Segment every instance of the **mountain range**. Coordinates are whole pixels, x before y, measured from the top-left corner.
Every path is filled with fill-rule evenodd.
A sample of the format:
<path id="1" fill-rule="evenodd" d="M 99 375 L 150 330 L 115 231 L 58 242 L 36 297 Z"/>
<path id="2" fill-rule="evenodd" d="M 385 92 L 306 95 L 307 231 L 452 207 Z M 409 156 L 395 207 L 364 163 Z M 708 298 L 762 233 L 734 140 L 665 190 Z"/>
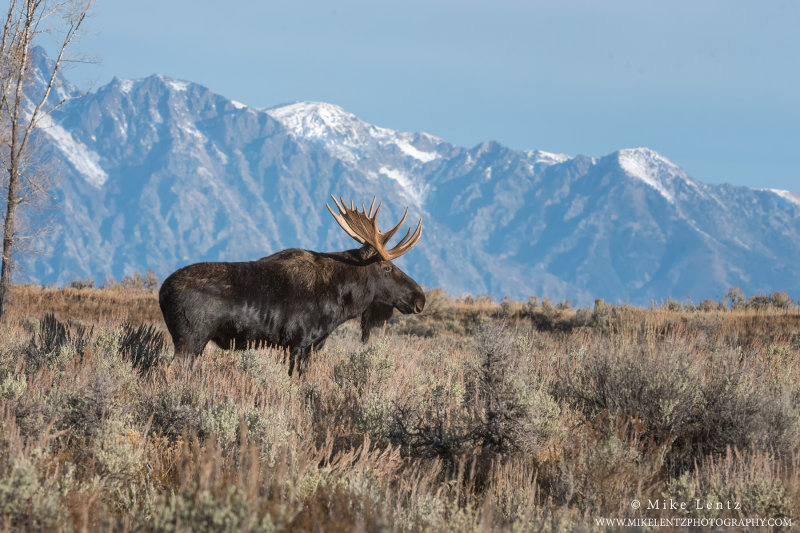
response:
<path id="1" fill-rule="evenodd" d="M 800 297 L 800 195 L 793 192 L 701 183 L 667 158 L 648 148 L 623 149 L 600 158 L 514 150 L 491 141 L 466 149 L 425 133 L 400 132 L 373 125 L 331 103 L 299 102 L 261 110 L 221 96 L 196 83 L 155 75 L 142 79 L 116 79 L 78 99 L 70 99 L 46 120 L 40 132 L 41 147 L 55 178 L 54 201 L 48 213 L 50 230 L 36 238 L 35 247 L 44 253 L 20 255 L 16 280 L 56 285 L 89 278 L 100 281 L 151 269 L 162 279 L 178 267 L 197 261 L 252 260 L 289 247 L 336 251 L 357 245 L 335 224 L 324 205 L 330 194 L 369 204 L 374 194 L 385 202 L 378 226 L 391 228 L 409 206 L 409 225 L 423 218 L 423 236 L 418 246 L 396 262 L 427 288 L 441 287 L 453 296 L 487 294 L 524 300 L 533 295 L 589 306 L 595 298 L 643 305 L 671 298 L 698 302 L 707 298 L 720 299 L 732 285 L 748 293 L 784 291 Z M 63 77 L 52 98 L 68 98 L 81 93 Z M 50 60 L 38 50 L 36 69 L 47 68 Z"/>

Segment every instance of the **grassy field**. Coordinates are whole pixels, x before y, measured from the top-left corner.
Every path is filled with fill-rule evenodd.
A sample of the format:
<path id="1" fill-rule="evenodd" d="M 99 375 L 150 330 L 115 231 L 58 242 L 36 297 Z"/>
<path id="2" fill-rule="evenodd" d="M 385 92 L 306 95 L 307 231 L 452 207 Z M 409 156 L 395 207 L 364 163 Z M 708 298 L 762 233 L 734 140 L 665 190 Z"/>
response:
<path id="1" fill-rule="evenodd" d="M 338 328 L 301 378 L 288 378 L 282 351 L 269 349 L 232 352 L 210 347 L 193 366 L 174 362 L 154 292 L 113 289 L 51 289 L 21 286 L 14 288 L 12 311 L 0 328 L 0 530 L 307 531 L 520 531 L 609 530 L 599 520 L 622 518 L 652 528 L 659 520 L 665 531 L 710 524 L 720 530 L 741 530 L 747 519 L 798 519 L 800 498 L 800 316 L 796 307 L 687 310 L 673 303 L 648 309 L 598 304 L 591 310 L 534 301 L 494 303 L 487 298 L 453 300 L 432 290 L 423 316 L 397 316 L 365 345 L 355 322 Z"/>

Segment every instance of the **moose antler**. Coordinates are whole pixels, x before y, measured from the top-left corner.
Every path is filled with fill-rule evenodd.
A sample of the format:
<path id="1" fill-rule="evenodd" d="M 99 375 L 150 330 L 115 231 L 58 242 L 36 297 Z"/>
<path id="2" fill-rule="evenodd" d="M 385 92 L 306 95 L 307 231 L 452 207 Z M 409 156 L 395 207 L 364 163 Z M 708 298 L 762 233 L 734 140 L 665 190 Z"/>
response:
<path id="1" fill-rule="evenodd" d="M 333 200 L 340 214 L 335 213 L 326 202 L 326 206 L 342 229 L 361 244 L 370 244 L 384 260 L 391 260 L 402 255 L 416 245 L 421 235 L 422 225 L 420 220 L 412 235 L 410 228 L 394 248 L 386 251 L 386 245 L 405 221 L 408 213 L 408 208 L 406 208 L 404 215 L 399 223 L 385 234 L 378 231 L 376 220 L 382 204 L 382 200 L 373 213 L 376 198 L 374 197 L 368 213 L 362 204 L 361 210 L 354 207 L 352 200 L 349 210 L 343 198 L 339 201 L 331 194 Z"/>

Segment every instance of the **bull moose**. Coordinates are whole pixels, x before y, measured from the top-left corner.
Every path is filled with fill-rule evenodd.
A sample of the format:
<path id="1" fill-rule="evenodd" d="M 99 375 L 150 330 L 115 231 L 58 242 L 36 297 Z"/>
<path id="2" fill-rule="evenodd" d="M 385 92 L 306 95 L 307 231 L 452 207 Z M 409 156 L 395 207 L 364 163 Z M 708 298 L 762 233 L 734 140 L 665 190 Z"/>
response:
<path id="1" fill-rule="evenodd" d="M 331 195 L 338 213 L 326 205 L 336 221 L 347 234 L 363 245 L 358 249 L 326 253 L 297 249 L 287 249 L 255 261 L 243 262 L 207 262 L 192 264 L 177 270 L 164 281 L 159 293 L 159 303 L 168 329 L 173 339 L 176 357 L 189 358 L 199 355 L 210 339 L 223 348 L 243 349 L 256 343 L 287 348 L 290 356 L 289 375 L 297 368 L 301 374 L 313 349 L 319 349 L 337 326 L 349 319 L 361 317 L 362 341 L 367 340 L 373 327 L 389 320 L 394 308 L 405 314 L 422 312 L 425 304 L 425 294 L 417 283 L 393 264 L 392 260 L 409 251 L 420 239 L 422 227 L 421 218 L 413 234 L 410 229 L 395 247 L 387 250 L 386 245 L 406 220 L 408 207 L 399 223 L 386 233 L 378 232 L 376 221 L 382 202 L 375 208 L 375 197 L 368 211 L 362 206 L 360 210 Z"/>

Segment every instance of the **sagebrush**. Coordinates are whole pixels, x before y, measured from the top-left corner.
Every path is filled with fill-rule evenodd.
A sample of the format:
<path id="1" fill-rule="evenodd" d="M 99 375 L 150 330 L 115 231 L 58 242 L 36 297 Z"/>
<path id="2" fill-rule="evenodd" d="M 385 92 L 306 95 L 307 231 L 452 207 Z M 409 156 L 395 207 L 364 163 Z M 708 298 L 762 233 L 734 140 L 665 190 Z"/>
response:
<path id="1" fill-rule="evenodd" d="M 0 524 L 5 529 L 203 531 L 276 531 L 287 530 L 364 531 L 593 530 L 599 517 L 661 517 L 669 511 L 630 508 L 631 500 L 677 499 L 740 502 L 741 509 L 692 510 L 696 517 L 792 517 L 800 500 L 800 320 L 794 307 L 678 310 L 671 306 L 642 309 L 598 303 L 589 311 L 564 305 L 450 299 L 440 292 L 430 292 L 424 315 L 396 317 L 366 344 L 361 343 L 357 324 L 347 323 L 334 332 L 324 350 L 313 354 L 307 374 L 289 378 L 280 349 L 230 351 L 209 347 L 193 365 L 174 360 L 161 323 L 153 314 L 154 291 L 86 288 L 42 289 L 23 287 L 16 295 L 32 304 L 0 327 Z M 113 306 L 134 302 L 126 312 Z"/>

